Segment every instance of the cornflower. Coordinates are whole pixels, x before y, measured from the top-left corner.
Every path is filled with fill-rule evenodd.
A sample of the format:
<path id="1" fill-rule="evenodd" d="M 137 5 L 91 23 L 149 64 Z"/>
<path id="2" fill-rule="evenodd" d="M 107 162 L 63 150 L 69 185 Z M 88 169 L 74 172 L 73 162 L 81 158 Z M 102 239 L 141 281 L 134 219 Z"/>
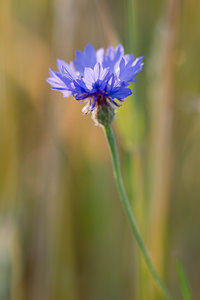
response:
<path id="1" fill-rule="evenodd" d="M 58 59 L 57 62 L 58 71 L 49 70 L 50 77 L 46 81 L 51 85 L 51 89 L 62 92 L 64 97 L 74 96 L 75 99 L 80 102 L 87 102 L 83 109 L 83 114 L 87 114 L 93 111 L 93 118 L 97 124 L 107 125 L 111 123 L 115 115 L 115 108 L 121 106 L 121 104 L 132 92 L 128 85 L 135 80 L 136 75 L 141 71 L 144 64 L 143 61 L 143 56 L 136 58 L 131 54 L 124 55 L 124 47 L 120 44 L 114 49 L 111 45 L 105 52 L 103 48 L 101 48 L 96 51 L 91 44 L 87 44 L 83 53 L 79 50 L 77 50 L 75 60 L 70 62 L 69 64 L 62 60 Z"/>

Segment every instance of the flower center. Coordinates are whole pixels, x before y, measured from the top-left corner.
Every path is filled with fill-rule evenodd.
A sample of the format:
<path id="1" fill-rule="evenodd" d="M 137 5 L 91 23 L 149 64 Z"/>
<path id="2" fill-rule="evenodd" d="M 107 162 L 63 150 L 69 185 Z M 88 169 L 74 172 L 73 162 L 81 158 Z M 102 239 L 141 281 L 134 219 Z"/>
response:
<path id="1" fill-rule="evenodd" d="M 107 100 L 105 95 L 104 97 L 102 94 L 99 94 L 97 98 L 97 105 L 100 106 L 106 105 L 107 107 L 109 105 Z"/>

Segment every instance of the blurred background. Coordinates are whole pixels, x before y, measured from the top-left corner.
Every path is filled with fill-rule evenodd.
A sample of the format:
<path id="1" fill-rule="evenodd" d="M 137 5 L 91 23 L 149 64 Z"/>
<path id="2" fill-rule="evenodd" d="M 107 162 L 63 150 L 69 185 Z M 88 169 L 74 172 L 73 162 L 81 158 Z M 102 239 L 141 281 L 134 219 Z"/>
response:
<path id="1" fill-rule="evenodd" d="M 150 251 L 154 264 L 169 288 L 175 299 L 182 299 L 176 268 L 176 259 L 180 260 L 187 275 L 193 299 L 199 299 L 200 271 L 200 117 L 200 69 L 199 64 L 200 42 L 200 1 L 195 1 L 99 0 L 3 0 L 0 4 L 0 300 L 7 300 L 130 300 L 158 300 L 163 298 L 155 286 L 140 256 L 118 196 L 113 176 L 109 153 L 102 128 L 94 126 L 90 116 L 82 116 L 82 106 L 72 98 L 63 98 L 61 94 L 51 90 L 45 80 L 48 76 L 48 68 L 56 69 L 56 57 L 68 61 L 74 59 L 75 48 L 82 50 L 89 41 L 96 49 L 110 45 L 116 46 L 120 42 L 124 45 L 126 52 L 145 57 L 144 69 L 137 77 L 138 81 L 133 85 L 133 93 L 118 111 L 114 126 L 120 151 L 120 156 L 126 188 L 144 239 Z"/>

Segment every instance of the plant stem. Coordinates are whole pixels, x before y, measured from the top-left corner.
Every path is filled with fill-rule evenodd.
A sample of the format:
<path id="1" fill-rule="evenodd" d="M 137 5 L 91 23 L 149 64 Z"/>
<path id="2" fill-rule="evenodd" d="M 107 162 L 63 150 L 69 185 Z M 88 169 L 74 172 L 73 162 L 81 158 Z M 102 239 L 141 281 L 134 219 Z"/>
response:
<path id="1" fill-rule="evenodd" d="M 160 277 L 156 271 L 152 263 L 147 249 L 143 241 L 141 236 L 134 216 L 125 190 L 122 178 L 120 166 L 119 159 L 115 137 L 112 127 L 109 125 L 105 126 L 104 127 L 104 128 L 106 136 L 109 146 L 111 154 L 113 166 L 114 174 L 121 198 L 122 202 L 128 217 L 133 233 L 136 239 L 138 245 L 143 255 L 145 261 L 150 272 L 156 283 L 162 291 L 165 296 L 165 299 L 169 300 L 173 300 L 172 299 L 168 291 Z"/>

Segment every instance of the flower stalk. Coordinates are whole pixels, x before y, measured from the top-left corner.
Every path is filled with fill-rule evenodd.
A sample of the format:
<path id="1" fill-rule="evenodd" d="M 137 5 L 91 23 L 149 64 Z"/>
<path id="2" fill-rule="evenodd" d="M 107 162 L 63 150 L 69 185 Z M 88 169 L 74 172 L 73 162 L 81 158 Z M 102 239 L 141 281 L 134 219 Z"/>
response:
<path id="1" fill-rule="evenodd" d="M 125 190 L 122 178 L 119 159 L 118 153 L 117 146 L 114 133 L 112 127 L 109 125 L 103 125 L 104 129 L 110 150 L 111 155 L 112 159 L 113 167 L 114 174 L 117 185 L 121 199 L 123 205 L 129 220 L 130 225 L 138 245 L 142 253 L 144 259 L 148 268 L 158 287 L 160 288 L 164 295 L 166 300 L 172 300 L 172 299 L 169 293 L 162 280 L 155 269 L 151 261 L 151 260 L 150 256 L 141 236 L 133 213 Z"/>

